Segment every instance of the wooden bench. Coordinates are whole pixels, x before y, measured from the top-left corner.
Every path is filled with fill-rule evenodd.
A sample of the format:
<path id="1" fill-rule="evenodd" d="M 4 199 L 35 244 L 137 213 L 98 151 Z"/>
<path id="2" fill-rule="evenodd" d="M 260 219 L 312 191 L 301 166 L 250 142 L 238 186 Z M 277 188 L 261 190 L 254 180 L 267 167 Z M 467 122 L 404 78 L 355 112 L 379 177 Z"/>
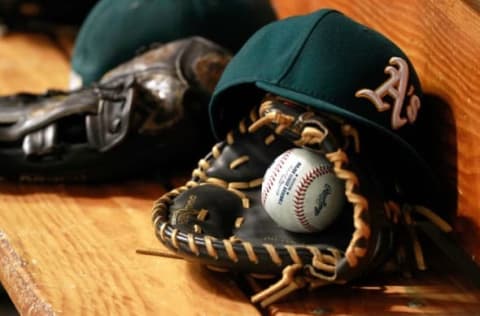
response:
<path id="1" fill-rule="evenodd" d="M 93 186 L 79 185 L 31 185 L 0 182 L 0 280 L 20 313 L 26 315 L 234 315 L 373 315 L 427 314 L 434 315 L 473 315 L 480 311 L 480 292 L 463 277 L 450 270 L 444 271 L 436 267 L 414 279 L 373 277 L 347 286 L 333 286 L 310 293 L 299 293 L 262 311 L 250 303 L 246 286 L 228 274 L 215 273 L 196 265 L 180 260 L 139 255 L 135 251 L 140 248 L 162 249 L 153 232 L 150 216 L 152 202 L 163 193 L 168 185 L 177 186 L 182 179 L 165 179 L 165 183 L 138 181 Z M 346 0 L 271 0 L 281 17 L 309 12 L 322 7 L 333 7 L 387 35 L 406 51 L 417 69 L 425 91 L 442 99 L 447 106 L 442 111 L 451 114 L 440 121 L 445 128 L 438 140 L 442 148 L 453 148 L 452 152 L 444 152 L 435 163 L 454 191 L 455 229 L 465 250 L 478 261 L 480 257 L 480 199 L 480 135 L 477 128 L 480 124 L 480 59 L 480 15 L 476 1 L 436 0 L 386 1 L 378 0 L 351 1 Z M 22 91 L 41 92 L 48 88 L 67 88 L 69 69 L 69 54 L 74 37 L 63 34 L 54 40 L 43 35 L 22 33 L 0 38 L 0 95 Z"/>

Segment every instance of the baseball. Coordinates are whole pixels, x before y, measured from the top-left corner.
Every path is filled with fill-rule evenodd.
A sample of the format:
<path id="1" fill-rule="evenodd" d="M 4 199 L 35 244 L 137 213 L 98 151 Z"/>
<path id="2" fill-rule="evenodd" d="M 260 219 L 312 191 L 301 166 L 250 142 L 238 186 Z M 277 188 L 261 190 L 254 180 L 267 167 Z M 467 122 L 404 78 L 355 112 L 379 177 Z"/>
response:
<path id="1" fill-rule="evenodd" d="M 332 164 L 326 157 L 305 149 L 295 148 L 287 151 L 276 158 L 266 172 L 262 183 L 261 200 L 265 210 L 280 227 L 293 232 L 300 232 L 304 233 L 321 231 L 331 224 L 336 217 L 341 213 L 345 200 L 345 193 L 344 182 L 335 175 Z"/>

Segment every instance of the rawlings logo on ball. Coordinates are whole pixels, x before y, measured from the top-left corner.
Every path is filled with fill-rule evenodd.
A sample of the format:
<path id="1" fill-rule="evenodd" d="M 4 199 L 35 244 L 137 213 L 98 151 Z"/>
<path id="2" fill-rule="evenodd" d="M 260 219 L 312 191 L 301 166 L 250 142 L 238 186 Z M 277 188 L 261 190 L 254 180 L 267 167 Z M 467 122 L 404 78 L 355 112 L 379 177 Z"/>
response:
<path id="1" fill-rule="evenodd" d="M 324 188 L 320 195 L 317 199 L 317 205 L 315 208 L 315 216 L 318 216 L 323 208 L 327 206 L 326 199 L 327 201 L 327 196 L 331 194 L 332 192 L 331 186 L 330 185 L 326 183 Z"/>

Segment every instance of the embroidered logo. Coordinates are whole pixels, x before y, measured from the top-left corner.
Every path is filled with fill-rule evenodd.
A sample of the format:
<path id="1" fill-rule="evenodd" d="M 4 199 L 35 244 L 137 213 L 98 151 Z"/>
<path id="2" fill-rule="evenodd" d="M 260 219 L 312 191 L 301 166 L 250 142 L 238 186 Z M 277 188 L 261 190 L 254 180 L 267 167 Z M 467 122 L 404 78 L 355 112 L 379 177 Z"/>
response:
<path id="1" fill-rule="evenodd" d="M 366 98 L 372 102 L 379 112 L 386 111 L 392 109 L 391 120 L 391 127 L 394 129 L 398 129 L 405 125 L 407 122 L 411 124 L 415 122 L 419 110 L 421 106 L 420 98 L 415 93 L 413 85 L 411 85 L 407 91 L 409 75 L 409 70 L 407 62 L 403 59 L 399 57 L 393 57 L 389 60 L 389 64 L 385 69 L 385 73 L 391 76 L 377 88 L 374 90 L 366 89 L 362 89 L 356 92 L 355 96 L 359 98 Z M 402 116 L 402 110 L 405 102 L 406 96 L 410 97 L 406 106 L 406 117 Z M 393 110 L 391 104 L 383 99 L 387 96 L 393 99 Z"/>
<path id="2" fill-rule="evenodd" d="M 170 221 L 173 225 L 177 225 L 188 224 L 189 220 L 193 218 L 194 216 L 198 215 L 199 211 L 193 208 L 193 206 L 197 198 L 198 197 L 194 195 L 190 195 L 188 199 L 184 207 L 185 208 L 178 209 L 173 212 L 172 212 Z"/>

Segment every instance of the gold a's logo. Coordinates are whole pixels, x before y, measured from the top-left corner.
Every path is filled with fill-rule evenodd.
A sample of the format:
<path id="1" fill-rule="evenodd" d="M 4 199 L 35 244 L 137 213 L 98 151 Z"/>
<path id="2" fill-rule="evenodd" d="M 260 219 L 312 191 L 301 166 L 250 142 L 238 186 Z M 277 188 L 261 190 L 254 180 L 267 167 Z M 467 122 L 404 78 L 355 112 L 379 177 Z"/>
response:
<path id="1" fill-rule="evenodd" d="M 377 88 L 375 90 L 363 89 L 356 92 L 355 96 L 361 98 L 367 98 L 373 103 L 379 112 L 390 110 L 392 105 L 383 99 L 386 95 L 390 96 L 393 100 L 393 108 L 391 118 L 391 125 L 393 129 L 398 129 L 405 125 L 407 122 L 411 124 L 416 120 L 418 112 L 421 106 L 420 98 L 414 94 L 414 88 L 412 84 L 407 93 L 407 89 L 409 74 L 409 70 L 407 62 L 403 59 L 398 57 L 393 57 L 389 60 L 389 64 L 385 69 L 385 73 L 391 76 Z M 406 96 L 410 97 L 406 106 L 406 117 L 402 117 L 402 110 Z"/>

